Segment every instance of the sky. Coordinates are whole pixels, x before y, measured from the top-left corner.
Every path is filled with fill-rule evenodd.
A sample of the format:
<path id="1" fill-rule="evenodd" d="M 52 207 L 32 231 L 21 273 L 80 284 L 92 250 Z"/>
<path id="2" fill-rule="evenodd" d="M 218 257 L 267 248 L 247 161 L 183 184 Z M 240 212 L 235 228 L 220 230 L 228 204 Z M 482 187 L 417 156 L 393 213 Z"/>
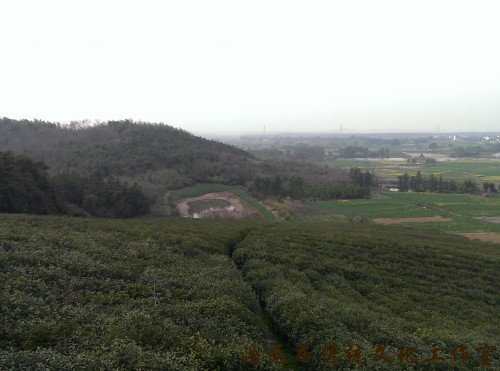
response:
<path id="1" fill-rule="evenodd" d="M 218 0 L 137 1 L 119 0 L 0 0 L 0 116 L 54 121 L 130 119 L 165 123 L 196 133 L 248 133 L 277 132 L 427 132 L 500 131 L 500 1 L 468 0 L 370 1 Z"/>

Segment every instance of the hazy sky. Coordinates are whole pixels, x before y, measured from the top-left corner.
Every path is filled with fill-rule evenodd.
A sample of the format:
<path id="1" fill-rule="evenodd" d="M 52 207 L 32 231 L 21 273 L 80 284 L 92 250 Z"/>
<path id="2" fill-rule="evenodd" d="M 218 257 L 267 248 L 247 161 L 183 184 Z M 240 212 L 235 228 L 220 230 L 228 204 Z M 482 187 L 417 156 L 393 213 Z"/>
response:
<path id="1" fill-rule="evenodd" d="M 57 0 L 0 0 L 0 116 L 15 118 L 35 118 L 63 122 L 86 119 L 131 119 L 167 123 L 196 133 L 219 132 L 262 132 L 265 124 L 267 131 L 338 132 L 341 124 L 345 132 L 413 131 L 500 131 L 500 1 L 460 0 L 295 1 L 181 0 L 173 1 Z"/>

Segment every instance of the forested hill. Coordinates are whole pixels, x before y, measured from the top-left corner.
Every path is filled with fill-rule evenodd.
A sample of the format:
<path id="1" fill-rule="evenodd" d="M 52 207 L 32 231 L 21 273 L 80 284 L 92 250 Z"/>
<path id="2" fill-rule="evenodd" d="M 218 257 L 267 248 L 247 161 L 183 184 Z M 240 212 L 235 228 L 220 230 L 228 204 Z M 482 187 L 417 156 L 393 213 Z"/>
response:
<path id="1" fill-rule="evenodd" d="M 175 187 L 199 181 L 221 180 L 237 182 L 249 177 L 245 170 L 249 166 L 241 166 L 252 156 L 240 149 L 217 142 L 197 137 L 185 131 L 162 124 L 135 123 L 131 121 L 111 121 L 105 124 L 83 127 L 62 125 L 38 121 L 20 121 L 3 118 L 0 122 L 0 149 L 8 150 L 42 161 L 50 167 L 52 172 L 69 171 L 83 172 L 104 177 L 111 176 L 125 176 L 136 177 L 140 174 L 149 174 L 152 181 L 154 177 L 162 176 Z M 158 175 L 158 170 L 171 170 Z"/>
<path id="2" fill-rule="evenodd" d="M 115 177 L 139 183 L 148 194 L 159 194 L 167 189 L 175 189 L 201 182 L 248 185 L 256 176 L 280 177 L 284 179 L 294 176 L 300 176 L 308 183 L 315 183 L 347 180 L 349 176 L 339 169 L 327 169 L 317 166 L 279 161 L 261 160 L 238 148 L 215 141 L 198 137 L 187 132 L 164 124 L 139 123 L 128 120 L 120 121 L 111 121 L 97 125 L 82 125 L 75 123 L 69 126 L 42 121 L 16 120 L 0 118 L 0 150 L 10 150 L 17 154 L 25 155 L 48 165 L 52 174 L 63 172 L 74 172 L 88 176 Z"/>

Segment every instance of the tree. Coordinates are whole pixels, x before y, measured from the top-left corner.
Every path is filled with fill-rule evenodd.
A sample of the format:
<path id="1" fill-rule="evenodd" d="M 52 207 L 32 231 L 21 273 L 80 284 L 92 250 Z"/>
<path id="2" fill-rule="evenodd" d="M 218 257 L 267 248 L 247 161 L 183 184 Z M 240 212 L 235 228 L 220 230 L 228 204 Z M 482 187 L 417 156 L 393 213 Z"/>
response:
<path id="1" fill-rule="evenodd" d="M 438 192 L 443 192 L 445 188 L 444 182 L 442 177 L 440 174 L 438 181 L 438 189 L 437 187 Z"/>
<path id="2" fill-rule="evenodd" d="M 454 180 L 450 180 L 449 186 L 448 191 L 449 189 L 449 192 L 453 193 L 457 192 L 458 188 L 455 181 Z"/>
<path id="3" fill-rule="evenodd" d="M 485 182 L 483 184 L 483 190 L 484 192 L 488 192 L 497 193 L 498 192 L 495 186 L 495 183 L 491 183 Z"/>
<path id="4" fill-rule="evenodd" d="M 60 212 L 56 199 L 56 195 L 51 183 L 47 172 L 48 168 L 43 162 L 36 162 L 26 156 L 16 155 L 9 151 L 6 152 L 0 151 L 0 212 L 15 213 L 24 213 L 47 214 L 56 213 Z"/>
<path id="5" fill-rule="evenodd" d="M 271 185 L 272 192 L 275 196 L 279 196 L 283 194 L 283 183 L 280 176 L 276 176 L 273 181 Z"/>
<path id="6" fill-rule="evenodd" d="M 398 187 L 400 192 L 406 192 L 408 191 L 409 183 L 409 175 L 405 172 L 402 176 L 398 176 Z"/>
<path id="7" fill-rule="evenodd" d="M 471 180 L 466 180 L 462 185 L 460 188 L 460 192 L 463 193 L 476 193 L 478 190 L 477 186 L 475 182 Z"/>
<path id="8" fill-rule="evenodd" d="M 304 194 L 304 180 L 300 177 L 298 177 L 292 176 L 289 181 L 290 187 L 290 195 L 294 198 L 301 198 Z"/>
<path id="9" fill-rule="evenodd" d="M 422 175 L 420 171 L 417 171 L 415 178 L 415 191 L 418 192 L 424 192 L 425 190 L 423 179 Z"/>
<path id="10" fill-rule="evenodd" d="M 430 174 L 428 181 L 428 190 L 432 192 L 436 192 L 438 189 L 438 179 L 433 175 L 435 174 Z"/>
<path id="11" fill-rule="evenodd" d="M 427 161 L 425 162 L 426 166 L 430 167 L 434 167 L 437 166 L 437 162 L 436 159 L 429 158 L 425 160 Z"/>

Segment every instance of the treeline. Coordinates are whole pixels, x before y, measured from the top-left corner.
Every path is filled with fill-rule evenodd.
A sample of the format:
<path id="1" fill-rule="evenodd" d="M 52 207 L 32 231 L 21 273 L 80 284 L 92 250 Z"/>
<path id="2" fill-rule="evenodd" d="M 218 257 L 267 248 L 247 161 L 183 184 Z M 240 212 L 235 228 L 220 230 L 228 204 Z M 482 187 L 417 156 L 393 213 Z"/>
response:
<path id="1" fill-rule="evenodd" d="M 412 191 L 415 192 L 427 192 L 450 193 L 475 193 L 479 192 L 479 188 L 475 182 L 471 180 L 467 180 L 463 182 L 458 182 L 454 180 L 444 180 L 441 176 L 437 177 L 433 174 L 428 175 L 430 177 L 424 176 L 418 170 L 415 176 L 410 176 L 405 172 L 402 176 L 398 176 L 398 185 L 399 191 L 404 192 Z"/>
<path id="2" fill-rule="evenodd" d="M 470 158 L 470 157 L 475 158 L 489 156 L 499 151 L 500 151 L 500 143 L 483 143 L 483 145 L 477 145 L 462 147 L 464 146 L 454 147 L 449 156 L 453 157 Z"/>
<path id="3" fill-rule="evenodd" d="M 104 179 L 96 175 L 88 177 L 76 174 L 66 173 L 57 174 L 51 177 L 48 172 L 48 167 L 42 162 L 37 162 L 25 156 L 16 155 L 9 151 L 0 151 L 0 212 L 11 213 L 56 214 L 120 218 L 126 218 L 146 214 L 149 210 L 150 202 L 137 184 L 131 186 L 114 178 Z"/>
<path id="4" fill-rule="evenodd" d="M 483 185 L 483 191 L 486 192 L 497 193 L 498 191 L 495 185 L 495 183 L 484 182 Z"/>
<path id="5" fill-rule="evenodd" d="M 96 176 L 86 177 L 72 173 L 62 173 L 53 177 L 52 182 L 59 196 L 63 201 L 63 210 L 66 213 L 79 215 L 83 213 L 93 216 L 116 218 L 126 218 L 143 215 L 149 212 L 150 202 L 137 184 L 130 186 L 126 183 L 112 177 L 106 180 Z"/>
<path id="6" fill-rule="evenodd" d="M 351 167 L 349 172 L 350 174 L 351 181 L 355 184 L 361 187 L 367 188 L 369 189 L 376 186 L 377 184 L 376 178 L 374 173 L 367 170 L 363 171 L 363 170 L 357 167 Z"/>
<path id="7" fill-rule="evenodd" d="M 320 162 L 325 160 L 325 149 L 323 146 L 313 145 L 286 145 L 282 146 L 274 146 L 271 148 L 266 148 L 255 150 L 250 150 L 251 153 L 257 156 L 265 158 L 285 158 L 291 160 L 299 161 L 303 161 Z"/>
<path id="8" fill-rule="evenodd" d="M 480 157 L 485 150 L 486 149 L 481 146 L 470 146 L 466 147 L 458 147 L 454 148 L 452 152 L 450 154 L 451 157 Z"/>
<path id="9" fill-rule="evenodd" d="M 304 195 L 306 187 L 304 180 L 300 177 L 292 177 L 289 179 L 284 181 L 280 176 L 275 176 L 274 178 L 266 177 L 261 177 L 257 176 L 254 180 L 250 187 L 250 191 L 252 195 L 261 198 L 268 196 L 289 196 L 295 198 L 300 198 Z"/>
<path id="10" fill-rule="evenodd" d="M 381 148 L 376 151 L 372 151 L 368 148 L 359 146 L 347 146 L 340 149 L 339 154 L 340 158 L 385 158 L 390 157 L 390 150 L 387 148 Z"/>
<path id="11" fill-rule="evenodd" d="M 365 198 L 369 197 L 371 188 L 376 185 L 375 175 L 367 170 L 363 171 L 358 167 L 350 169 L 350 181 L 313 184 L 307 184 L 301 177 L 295 176 L 284 181 L 279 175 L 273 178 L 267 177 L 256 177 L 250 188 L 251 193 L 258 198 L 273 197 L 290 197 L 295 199 L 312 198 L 324 200 L 339 199 L 350 199 Z"/>
<path id="12" fill-rule="evenodd" d="M 366 170 L 364 171 L 357 167 L 352 167 L 350 170 L 350 183 L 344 183 L 322 184 L 310 186 L 307 193 L 307 197 L 321 200 L 346 199 L 356 199 L 369 198 L 371 193 L 371 189 L 377 185 L 375 174 Z"/>
<path id="13" fill-rule="evenodd" d="M 308 198 L 319 199 L 323 201 L 329 200 L 340 199 L 355 199 L 368 198 L 370 195 L 370 189 L 366 187 L 362 187 L 358 185 L 350 183 L 336 183 L 332 184 L 323 184 L 311 186 L 308 190 L 307 195 Z"/>

